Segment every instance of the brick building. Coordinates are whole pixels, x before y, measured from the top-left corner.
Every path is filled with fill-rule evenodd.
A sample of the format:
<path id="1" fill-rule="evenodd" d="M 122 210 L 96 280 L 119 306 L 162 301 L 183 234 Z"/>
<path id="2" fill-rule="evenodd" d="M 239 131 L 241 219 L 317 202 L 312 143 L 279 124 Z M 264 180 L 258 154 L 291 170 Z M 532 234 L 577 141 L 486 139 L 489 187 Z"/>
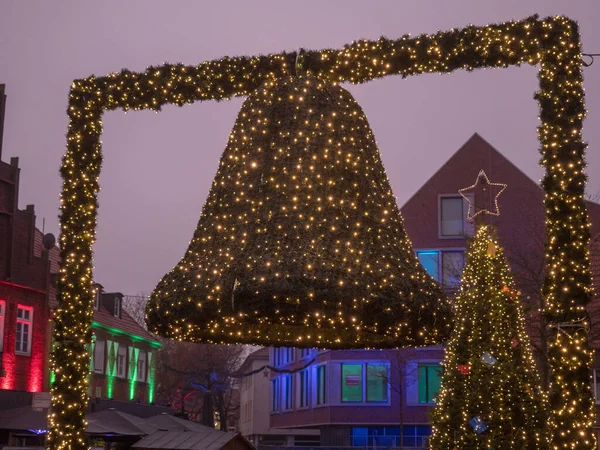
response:
<path id="1" fill-rule="evenodd" d="M 10 163 L 2 162 L 2 133 L 4 105 L 4 85 L 0 85 L 0 410 L 11 416 L 9 410 L 34 422 L 23 424 L 19 430 L 5 428 L 0 420 L 0 444 L 22 445 L 41 442 L 45 430 L 38 419 L 49 406 L 49 391 L 51 380 L 49 365 L 52 338 L 53 310 L 58 307 L 56 282 L 59 270 L 60 252 L 52 235 L 45 235 L 37 228 L 34 206 L 28 204 L 24 210 L 18 209 L 19 181 L 20 171 L 18 158 L 11 158 Z M 172 410 L 168 408 L 148 407 L 154 401 L 154 388 L 156 351 L 161 344 L 121 308 L 123 295 L 119 293 L 104 293 L 99 285 L 92 328 L 95 339 L 91 346 L 90 411 L 114 408 L 144 417 Z"/>
<path id="2" fill-rule="evenodd" d="M 156 353 L 161 344 L 123 309 L 123 293 L 104 293 L 101 285 L 97 284 L 94 308 L 94 319 L 92 326 L 94 337 L 90 350 L 91 355 L 90 366 L 91 374 L 89 392 L 91 398 L 107 399 L 144 404 L 154 404 L 156 368 Z"/>
<path id="3" fill-rule="evenodd" d="M 58 252 L 51 237 L 47 242 L 49 250 L 42 246 L 42 233 L 35 228 L 35 215 L 33 205 L 28 205 L 25 210 L 18 209 L 19 166 L 17 158 L 12 158 L 10 164 L 0 161 L 0 359 L 1 363 L 0 376 L 0 389 L 39 392 L 48 390 L 48 360 L 50 324 L 50 301 L 53 294 L 50 289 L 52 260 Z"/>

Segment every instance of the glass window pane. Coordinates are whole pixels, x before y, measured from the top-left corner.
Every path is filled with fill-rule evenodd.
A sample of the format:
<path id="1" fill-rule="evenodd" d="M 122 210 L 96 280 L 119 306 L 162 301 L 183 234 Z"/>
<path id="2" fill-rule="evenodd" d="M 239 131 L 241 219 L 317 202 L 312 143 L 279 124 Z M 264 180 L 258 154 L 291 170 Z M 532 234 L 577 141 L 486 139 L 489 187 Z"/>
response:
<path id="1" fill-rule="evenodd" d="M 368 445 L 368 429 L 363 427 L 352 427 L 352 434 L 353 446 L 360 446 L 364 447 Z"/>
<path id="2" fill-rule="evenodd" d="M 427 366 L 420 364 L 418 368 L 418 399 L 419 403 L 427 403 Z"/>
<path id="3" fill-rule="evenodd" d="M 363 399 L 362 364 L 342 364 L 342 402 L 361 402 Z"/>
<path id="4" fill-rule="evenodd" d="M 326 370 L 324 365 L 320 366 L 317 366 L 317 405 L 325 404 L 326 400 Z"/>
<path id="5" fill-rule="evenodd" d="M 463 201 L 462 197 L 448 197 L 444 198 L 441 198 L 441 232 L 442 236 L 459 236 L 463 234 Z"/>
<path id="6" fill-rule="evenodd" d="M 465 263 L 465 255 L 463 251 L 446 251 L 442 253 L 442 283 L 444 287 L 456 287 L 460 284 L 460 280 Z"/>
<path id="7" fill-rule="evenodd" d="M 440 364 L 436 363 L 421 363 L 418 368 L 418 393 L 419 403 L 434 403 L 434 401 L 441 388 L 441 384 L 442 368 Z"/>
<path id="8" fill-rule="evenodd" d="M 19 352 L 23 351 L 22 348 L 23 342 L 23 338 L 22 323 L 21 322 L 17 322 L 16 327 L 16 351 L 20 351 Z"/>
<path id="9" fill-rule="evenodd" d="M 435 364 L 429 367 L 430 372 L 429 379 L 430 383 L 429 388 L 431 398 L 431 402 L 436 402 L 439 393 L 441 389 L 442 375 L 442 368 L 439 364 Z"/>
<path id="10" fill-rule="evenodd" d="M 439 251 L 417 251 L 417 256 L 419 261 L 431 277 L 438 281 L 439 281 Z"/>
<path id="11" fill-rule="evenodd" d="M 367 369 L 367 402 L 387 402 L 388 398 L 388 366 L 385 364 L 368 364 Z"/>

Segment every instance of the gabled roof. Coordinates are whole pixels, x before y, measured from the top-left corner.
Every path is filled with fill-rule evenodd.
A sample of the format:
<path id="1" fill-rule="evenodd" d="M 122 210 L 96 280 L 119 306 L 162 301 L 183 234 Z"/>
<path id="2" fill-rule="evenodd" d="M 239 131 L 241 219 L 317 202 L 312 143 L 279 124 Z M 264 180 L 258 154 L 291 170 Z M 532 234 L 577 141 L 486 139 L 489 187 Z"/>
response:
<path id="1" fill-rule="evenodd" d="M 219 450 L 232 440 L 238 439 L 245 443 L 248 449 L 253 447 L 247 441 L 238 434 L 229 432 L 225 432 L 196 423 L 191 422 L 171 416 L 161 415 L 153 417 L 147 420 L 155 425 L 158 422 L 164 422 L 164 427 L 169 429 L 160 429 L 147 436 L 133 445 L 133 448 L 152 449 L 180 449 L 203 450 Z"/>
<path id="2" fill-rule="evenodd" d="M 156 347 L 163 346 L 153 335 L 147 331 L 140 325 L 123 309 L 121 311 L 121 318 L 114 316 L 103 306 L 101 306 L 99 311 L 94 311 L 94 319 L 92 327 L 104 329 L 118 334 L 121 332 L 130 336 L 134 340 L 138 339 L 146 342 Z"/>
<path id="3" fill-rule="evenodd" d="M 478 147 L 478 143 L 483 145 L 490 153 L 493 153 L 494 158 L 499 158 L 509 164 L 515 170 L 521 173 L 525 179 L 527 179 L 531 184 L 535 185 L 538 189 L 542 190 L 541 186 L 533 180 L 511 161 L 507 158 L 487 141 L 482 136 L 475 132 L 446 162 L 441 165 L 438 169 L 405 203 L 401 209 L 413 200 L 420 192 L 424 188 L 439 174 L 444 170 L 446 166 L 464 152 L 471 150 Z"/>
<path id="4" fill-rule="evenodd" d="M 270 349 L 267 347 L 263 347 L 249 354 L 244 361 L 238 370 L 239 373 L 243 373 L 246 372 L 253 361 L 263 361 L 268 362 L 270 354 Z"/>
<path id="5" fill-rule="evenodd" d="M 87 434 L 96 435 L 112 435 L 135 436 L 144 436 L 149 434 L 156 430 L 156 427 L 141 418 L 119 411 L 112 409 L 90 413 L 86 417 L 88 424 L 86 431 Z"/>

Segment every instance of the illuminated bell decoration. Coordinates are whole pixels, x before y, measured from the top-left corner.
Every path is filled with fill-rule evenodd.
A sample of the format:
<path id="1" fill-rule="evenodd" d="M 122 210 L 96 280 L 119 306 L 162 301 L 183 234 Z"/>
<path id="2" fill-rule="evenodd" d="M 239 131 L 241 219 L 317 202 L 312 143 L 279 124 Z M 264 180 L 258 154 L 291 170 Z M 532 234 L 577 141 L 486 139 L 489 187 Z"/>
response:
<path id="1" fill-rule="evenodd" d="M 162 278 L 150 297 L 145 316 L 150 331 L 164 337 L 195 342 L 249 344 L 325 348 L 386 348 L 427 345 L 444 341 L 450 332 L 450 306 L 441 289 L 419 264 L 403 226 L 403 222 L 383 166 L 375 139 L 364 112 L 347 90 L 309 75 L 268 81 L 248 97 L 239 112 L 189 248 L 177 266 Z"/>

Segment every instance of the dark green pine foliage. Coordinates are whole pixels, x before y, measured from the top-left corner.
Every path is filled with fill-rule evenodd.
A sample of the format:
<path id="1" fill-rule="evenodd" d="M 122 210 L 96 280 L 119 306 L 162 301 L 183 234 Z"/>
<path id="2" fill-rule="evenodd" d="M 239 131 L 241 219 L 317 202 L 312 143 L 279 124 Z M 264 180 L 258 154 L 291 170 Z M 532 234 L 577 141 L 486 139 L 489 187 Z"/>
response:
<path id="1" fill-rule="evenodd" d="M 490 227 L 480 225 L 470 245 L 458 295 L 455 303 L 456 323 L 443 363 L 444 371 L 438 405 L 433 414 L 433 434 L 430 445 L 433 450 L 462 449 L 468 450 L 483 449 L 547 449 L 547 404 L 535 365 L 526 332 L 522 305 L 504 254 L 497 241 L 490 236 Z M 488 429 L 478 434 L 468 421 L 478 417 Z"/>

